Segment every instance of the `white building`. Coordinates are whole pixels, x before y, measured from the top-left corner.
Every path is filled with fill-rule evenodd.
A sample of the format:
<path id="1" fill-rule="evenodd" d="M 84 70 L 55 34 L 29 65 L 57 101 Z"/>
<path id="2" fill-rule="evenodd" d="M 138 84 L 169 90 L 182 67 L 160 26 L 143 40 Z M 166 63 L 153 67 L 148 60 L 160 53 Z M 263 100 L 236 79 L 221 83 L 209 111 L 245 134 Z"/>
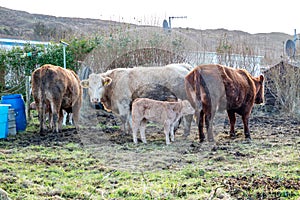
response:
<path id="1" fill-rule="evenodd" d="M 50 42 L 35 41 L 27 40 L 11 39 L 4 38 L 0 38 L 0 48 L 6 49 L 9 50 L 13 48 L 14 47 L 19 46 L 17 47 L 22 47 L 27 44 L 36 45 L 41 44 L 46 46 L 50 44 Z"/>

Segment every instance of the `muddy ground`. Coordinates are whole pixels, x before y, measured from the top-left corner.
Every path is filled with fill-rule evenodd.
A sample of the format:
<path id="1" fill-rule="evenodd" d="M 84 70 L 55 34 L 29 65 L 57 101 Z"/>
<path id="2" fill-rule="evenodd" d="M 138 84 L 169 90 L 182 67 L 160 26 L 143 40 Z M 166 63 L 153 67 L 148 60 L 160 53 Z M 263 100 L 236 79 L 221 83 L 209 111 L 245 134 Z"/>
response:
<path id="1" fill-rule="evenodd" d="M 130 171 L 148 171 L 155 170 L 180 169 L 191 164 L 199 165 L 204 160 L 212 160 L 219 163 L 222 167 L 221 171 L 232 170 L 226 164 L 226 156 L 232 156 L 236 159 L 248 159 L 260 161 L 259 159 L 270 159 L 258 157 L 253 149 L 272 151 L 274 147 L 283 146 L 293 146 L 300 156 L 300 121 L 295 118 L 284 116 L 273 115 L 271 116 L 265 113 L 253 113 L 249 122 L 252 139 L 251 141 L 245 139 L 243 133 L 243 128 L 240 117 L 238 118 L 236 128 L 237 134 L 237 138 L 233 139 L 229 137 L 228 133 L 229 127 L 224 124 L 225 114 L 218 114 L 214 123 L 215 143 L 203 142 L 205 143 L 199 143 L 196 126 L 194 122 L 190 136 L 186 138 L 182 136 L 183 132 L 182 126 L 177 130 L 174 142 L 167 146 L 165 143 L 165 138 L 162 126 L 154 124 L 149 124 L 146 129 L 146 137 L 149 144 L 142 144 L 140 139 L 138 145 L 133 144 L 132 135 L 123 135 L 118 127 L 120 120 L 110 113 L 99 110 L 88 116 L 84 116 L 81 121 L 81 128 L 78 132 L 74 128 L 64 129 L 63 133 L 57 134 L 49 133 L 45 136 L 42 136 L 37 133 L 29 134 L 20 134 L 15 138 L 10 138 L 12 146 L 26 146 L 35 144 L 49 146 L 58 145 L 60 146 L 70 142 L 78 143 L 91 152 L 94 156 L 102 159 L 106 166 L 114 169 Z M 278 182 L 267 176 L 262 176 L 260 180 L 252 181 L 249 186 L 249 176 L 242 177 L 239 176 L 235 177 L 227 177 L 222 180 L 216 180 L 216 182 L 222 182 L 232 196 L 236 192 L 233 188 L 238 185 L 242 185 L 251 189 L 265 185 L 271 188 L 277 188 L 286 185 L 291 189 L 300 190 L 300 179 L 288 180 Z M 215 165 L 204 166 L 206 172 L 214 169 Z M 300 157 L 294 159 L 300 165 Z M 300 168 L 297 172 L 299 177 L 300 172 Z"/>

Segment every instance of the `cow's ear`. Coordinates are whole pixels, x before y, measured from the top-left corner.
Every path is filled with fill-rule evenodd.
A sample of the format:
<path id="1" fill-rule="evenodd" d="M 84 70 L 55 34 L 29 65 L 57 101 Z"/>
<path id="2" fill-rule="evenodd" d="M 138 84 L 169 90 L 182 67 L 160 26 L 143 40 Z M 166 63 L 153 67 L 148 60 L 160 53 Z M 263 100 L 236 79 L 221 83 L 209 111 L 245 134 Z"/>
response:
<path id="1" fill-rule="evenodd" d="M 106 86 L 110 85 L 112 81 L 113 80 L 109 77 L 105 77 L 103 80 L 103 85 Z"/>
<path id="2" fill-rule="evenodd" d="M 264 79 L 264 77 L 265 76 L 261 75 L 259 77 L 260 82 L 263 83 Z"/>
<path id="3" fill-rule="evenodd" d="M 80 85 L 84 88 L 88 88 L 89 86 L 89 81 L 87 80 L 82 80 L 80 83 Z"/>

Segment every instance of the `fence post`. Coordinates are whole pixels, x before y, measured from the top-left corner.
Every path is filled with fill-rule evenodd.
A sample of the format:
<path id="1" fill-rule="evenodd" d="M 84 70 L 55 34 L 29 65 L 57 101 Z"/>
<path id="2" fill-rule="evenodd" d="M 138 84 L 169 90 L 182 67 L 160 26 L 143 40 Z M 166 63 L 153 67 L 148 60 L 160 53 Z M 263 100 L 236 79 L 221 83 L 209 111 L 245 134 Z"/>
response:
<path id="1" fill-rule="evenodd" d="M 31 120 L 30 111 L 29 112 L 30 100 L 31 92 L 30 81 L 31 77 L 30 76 L 26 76 L 26 107 L 25 105 L 26 112 L 26 116 L 28 120 Z"/>

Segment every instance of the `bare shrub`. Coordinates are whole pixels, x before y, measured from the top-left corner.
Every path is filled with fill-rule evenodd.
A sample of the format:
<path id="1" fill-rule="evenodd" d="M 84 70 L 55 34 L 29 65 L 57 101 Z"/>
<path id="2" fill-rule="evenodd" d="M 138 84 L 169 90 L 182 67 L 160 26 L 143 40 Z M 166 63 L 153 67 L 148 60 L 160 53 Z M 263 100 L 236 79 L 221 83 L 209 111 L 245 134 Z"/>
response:
<path id="1" fill-rule="evenodd" d="M 300 116 L 300 68 L 296 66 L 286 63 L 283 61 L 271 68 L 265 72 L 266 78 L 266 87 L 275 99 L 275 104 L 274 106 L 285 112 L 292 114 L 296 114 L 296 115 Z"/>

